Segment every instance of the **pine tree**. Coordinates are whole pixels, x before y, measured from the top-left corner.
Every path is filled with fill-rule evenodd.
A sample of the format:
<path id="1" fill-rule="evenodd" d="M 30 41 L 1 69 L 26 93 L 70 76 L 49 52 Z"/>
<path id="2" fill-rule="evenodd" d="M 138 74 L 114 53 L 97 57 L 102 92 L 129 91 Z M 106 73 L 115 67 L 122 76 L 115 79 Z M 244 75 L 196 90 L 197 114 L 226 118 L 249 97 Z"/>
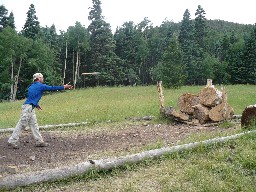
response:
<path id="1" fill-rule="evenodd" d="M 127 80 L 126 84 L 141 84 L 139 83 L 146 84 L 146 76 L 148 76 L 150 72 L 146 60 L 148 55 L 147 40 L 147 29 L 149 21 L 145 18 L 142 22 L 135 26 L 133 22 L 127 22 L 123 24 L 120 28 L 116 30 L 114 37 L 116 44 L 116 53 L 124 62 L 123 69 L 126 76 L 126 80 Z"/>
<path id="2" fill-rule="evenodd" d="M 12 28 L 15 29 L 16 28 L 15 25 L 14 15 L 12 11 L 9 15 L 7 22 L 7 25 Z"/>
<path id="3" fill-rule="evenodd" d="M 204 64 L 206 49 L 205 41 L 206 33 L 206 23 L 205 12 L 201 6 L 199 5 L 197 10 L 196 11 L 195 16 L 196 16 L 195 20 L 193 38 L 194 36 L 193 44 L 192 53 L 193 57 L 191 66 L 192 66 L 190 81 L 191 84 L 205 84 L 207 71 L 209 69 Z"/>
<path id="4" fill-rule="evenodd" d="M 241 75 L 240 75 L 243 80 L 242 84 L 243 83 L 256 84 L 256 25 L 255 23 L 254 29 L 251 33 L 250 37 L 245 41 L 245 48 L 243 54 L 243 67 L 241 67 Z M 245 70 L 242 70 L 243 69 Z"/>
<path id="5" fill-rule="evenodd" d="M 36 13 L 35 8 L 33 4 L 31 4 L 27 13 L 27 18 L 25 24 L 23 28 L 22 33 L 25 37 L 30 38 L 36 40 L 40 32 L 40 24 L 36 15 Z"/>
<path id="6" fill-rule="evenodd" d="M 138 83 L 139 78 L 138 74 L 139 68 L 137 64 L 137 58 L 136 60 L 137 51 L 136 51 L 138 46 L 135 39 L 136 39 L 136 27 L 133 22 L 125 22 L 121 27 L 117 29 L 114 35 L 114 39 L 116 43 L 115 52 L 119 58 L 123 60 L 122 70 L 125 75 L 123 84 L 131 84 Z"/>
<path id="7" fill-rule="evenodd" d="M 194 35 L 196 44 L 200 47 L 199 48 L 205 49 L 206 48 L 205 45 L 206 29 L 206 19 L 205 14 L 206 14 L 203 8 L 199 5 L 196 11 L 195 16 L 195 28 Z"/>
<path id="8" fill-rule="evenodd" d="M 153 75 L 152 74 L 153 70 L 162 59 L 163 52 L 162 49 L 161 42 L 161 38 L 159 32 L 159 27 L 153 27 L 151 26 L 148 32 L 147 45 L 149 51 L 147 59 L 148 65 L 149 75 L 147 83 L 150 84 L 154 83 L 155 84 Z"/>
<path id="9" fill-rule="evenodd" d="M 186 76 L 188 77 L 188 81 L 190 82 L 192 78 L 191 79 L 192 72 L 193 74 L 192 63 L 192 55 L 193 33 L 193 28 L 192 21 L 190 17 L 190 13 L 188 9 L 186 9 L 184 15 L 183 14 L 183 19 L 181 23 L 180 31 L 179 36 L 179 43 L 183 52 L 183 60 L 186 67 Z"/>
<path id="10" fill-rule="evenodd" d="M 229 58 L 230 42 L 230 38 L 225 34 L 222 40 L 221 45 L 220 61 L 224 61 L 228 62 Z"/>
<path id="11" fill-rule="evenodd" d="M 8 18 L 7 13 L 8 15 L 8 10 L 6 9 L 4 5 L 0 5 L 0 32 L 2 30 L 7 26 L 8 22 Z"/>
<path id="12" fill-rule="evenodd" d="M 233 35 L 231 35 L 230 39 L 231 45 L 230 43 L 229 57 L 227 69 L 227 71 L 230 76 L 230 83 L 234 84 L 241 83 L 242 78 L 243 80 L 243 74 L 240 78 L 240 75 L 239 70 L 242 65 L 243 62 L 242 57 L 244 49 L 244 40 L 242 39 L 238 39 L 234 37 L 234 33 Z"/>
<path id="13" fill-rule="evenodd" d="M 157 80 L 161 80 L 163 81 L 163 85 L 167 88 L 178 88 L 184 85 L 185 79 L 186 78 L 184 73 L 185 69 L 185 67 L 183 63 L 182 55 L 182 51 L 179 46 L 177 38 L 174 36 L 170 41 L 169 45 L 165 52 L 164 51 L 163 59 L 162 63 L 159 64 L 156 70 L 157 70 Z"/>
<path id="14" fill-rule="evenodd" d="M 119 80 L 120 74 L 120 59 L 116 55 L 114 51 L 115 49 L 115 44 L 110 26 L 110 24 L 105 22 L 104 17 L 100 14 L 102 14 L 101 5 L 101 0 L 92 0 L 93 6 L 90 11 L 88 18 L 91 22 L 88 28 L 90 34 L 89 43 L 90 43 L 89 60 L 88 65 L 91 65 L 87 68 L 91 71 L 96 71 L 101 73 L 98 80 L 98 84 L 103 85 L 113 85 L 118 83 L 120 79 Z"/>

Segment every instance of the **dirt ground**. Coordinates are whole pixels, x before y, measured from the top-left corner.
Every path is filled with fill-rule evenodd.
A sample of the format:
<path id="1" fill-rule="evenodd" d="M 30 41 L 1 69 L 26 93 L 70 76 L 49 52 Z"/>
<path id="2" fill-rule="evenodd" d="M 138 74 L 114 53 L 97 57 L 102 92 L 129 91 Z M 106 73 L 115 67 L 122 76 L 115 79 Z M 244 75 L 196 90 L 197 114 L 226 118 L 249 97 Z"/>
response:
<path id="1" fill-rule="evenodd" d="M 213 126 L 208 127 L 198 126 L 190 126 L 182 124 L 175 125 L 157 124 L 141 124 L 139 125 L 130 125 L 123 128 L 108 129 L 99 131 L 86 131 L 79 129 L 74 130 L 70 129 L 66 130 L 41 130 L 44 140 L 50 144 L 50 147 L 41 148 L 35 147 L 35 142 L 30 131 L 24 131 L 20 139 L 20 149 L 14 149 L 10 146 L 8 146 L 7 141 L 11 133 L 0 133 L 0 166 L 4 167 L 9 166 L 16 166 L 19 173 L 59 167 L 87 161 L 90 159 L 108 158 L 112 156 L 117 156 L 140 152 L 143 150 L 147 150 L 155 145 L 168 146 L 176 145 L 189 136 L 193 134 L 197 134 L 205 132 L 214 132 L 212 133 L 233 131 L 229 129 L 223 129 Z M 0 175 L 3 176 L 10 173 L 0 172 Z"/>

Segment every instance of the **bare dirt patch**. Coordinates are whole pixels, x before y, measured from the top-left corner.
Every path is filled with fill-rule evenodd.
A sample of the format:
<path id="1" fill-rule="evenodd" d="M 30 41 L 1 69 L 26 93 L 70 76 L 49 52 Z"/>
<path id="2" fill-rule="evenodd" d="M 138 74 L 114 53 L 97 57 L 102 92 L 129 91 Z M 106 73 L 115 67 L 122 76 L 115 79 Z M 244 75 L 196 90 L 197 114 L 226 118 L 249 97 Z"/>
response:
<path id="1" fill-rule="evenodd" d="M 18 167 L 18 173 L 59 167 L 87 161 L 91 159 L 108 158 L 106 157 L 124 155 L 148 149 L 150 145 L 159 143 L 163 146 L 170 146 L 175 145 L 189 136 L 193 134 L 197 134 L 205 132 L 211 132 L 215 133 L 220 132 L 231 132 L 235 130 L 231 129 L 221 129 L 213 126 L 207 127 L 200 126 L 176 125 L 169 125 L 163 124 L 159 125 L 153 124 L 149 124 L 145 125 L 132 125 L 117 129 L 91 132 L 81 130 L 47 131 L 42 131 L 42 134 L 46 142 L 47 142 L 51 145 L 45 148 L 35 147 L 35 142 L 30 131 L 24 132 L 20 138 L 20 149 L 14 149 L 10 146 L 8 146 L 7 141 L 10 134 L 0 134 L 0 165 L 4 167 L 13 165 Z M 9 173 L 2 173 L 3 176 Z"/>

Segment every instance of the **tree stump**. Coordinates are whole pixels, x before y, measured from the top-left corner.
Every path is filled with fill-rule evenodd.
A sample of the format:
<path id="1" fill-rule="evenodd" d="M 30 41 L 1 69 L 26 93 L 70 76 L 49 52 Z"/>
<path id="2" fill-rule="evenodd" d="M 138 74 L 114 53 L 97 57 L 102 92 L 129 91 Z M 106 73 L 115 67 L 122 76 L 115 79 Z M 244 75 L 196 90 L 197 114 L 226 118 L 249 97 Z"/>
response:
<path id="1" fill-rule="evenodd" d="M 222 101 L 222 92 L 218 90 L 212 86 L 208 86 L 204 88 L 200 91 L 199 96 L 199 103 L 205 106 L 209 107 L 213 107 L 221 103 Z"/>
<path id="2" fill-rule="evenodd" d="M 167 109 L 165 111 L 165 115 L 168 117 L 170 117 L 175 120 L 181 122 L 188 121 L 189 119 L 189 115 L 186 114 L 181 112 L 176 111 L 173 107 L 167 107 Z"/>
<path id="3" fill-rule="evenodd" d="M 241 121 L 241 126 L 244 127 L 255 126 L 256 124 L 256 103 L 255 105 L 251 105 L 246 107 L 242 114 Z"/>
<path id="4" fill-rule="evenodd" d="M 202 124 L 203 124 L 210 120 L 209 115 L 209 111 L 211 110 L 206 107 L 200 104 L 199 104 L 195 106 L 194 107 L 194 117 L 199 120 L 199 123 Z"/>
<path id="5" fill-rule="evenodd" d="M 198 95 L 190 94 L 191 93 L 187 93 L 182 95 L 181 95 L 178 100 L 178 106 L 181 112 L 186 113 L 190 115 L 192 115 L 194 112 L 194 108 L 192 107 L 198 104 L 199 104 L 199 99 Z"/>
<path id="6" fill-rule="evenodd" d="M 232 107 L 228 104 L 226 103 L 222 103 L 212 108 L 209 112 L 209 117 L 211 120 L 216 122 L 225 120 L 232 119 L 233 114 L 234 116 L 234 111 Z"/>

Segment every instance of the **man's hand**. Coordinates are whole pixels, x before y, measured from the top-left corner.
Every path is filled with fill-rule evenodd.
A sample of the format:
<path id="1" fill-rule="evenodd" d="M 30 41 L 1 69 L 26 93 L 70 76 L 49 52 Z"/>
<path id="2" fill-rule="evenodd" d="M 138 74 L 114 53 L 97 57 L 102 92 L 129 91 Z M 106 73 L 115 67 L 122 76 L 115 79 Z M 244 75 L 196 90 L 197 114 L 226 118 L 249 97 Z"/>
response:
<path id="1" fill-rule="evenodd" d="M 73 89 L 73 86 L 68 84 L 65 84 L 64 87 L 64 89 Z"/>
<path id="2" fill-rule="evenodd" d="M 41 106 L 38 105 L 36 108 L 39 110 L 42 110 Z"/>

